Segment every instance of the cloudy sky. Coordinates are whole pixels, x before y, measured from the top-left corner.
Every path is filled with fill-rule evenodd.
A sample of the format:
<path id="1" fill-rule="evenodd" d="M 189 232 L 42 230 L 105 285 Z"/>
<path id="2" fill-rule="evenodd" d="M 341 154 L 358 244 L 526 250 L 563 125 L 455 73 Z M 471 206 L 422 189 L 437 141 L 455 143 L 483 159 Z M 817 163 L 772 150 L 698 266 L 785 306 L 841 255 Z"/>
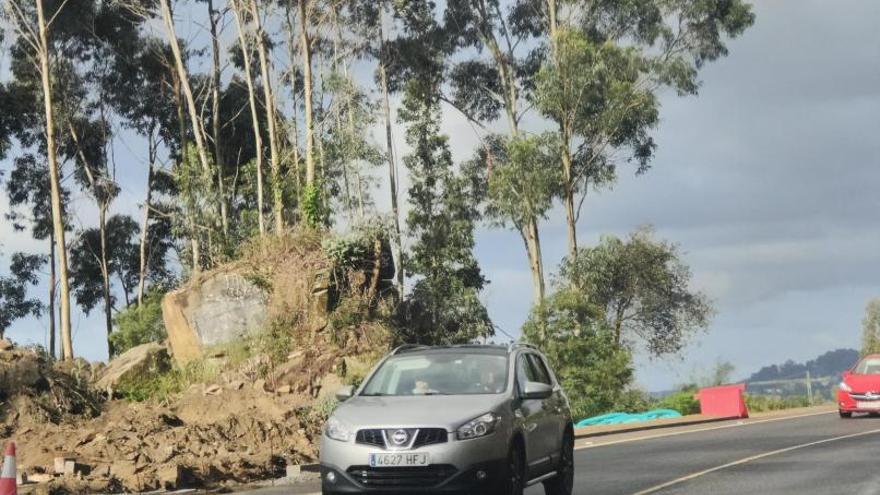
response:
<path id="1" fill-rule="evenodd" d="M 663 94 L 662 122 L 655 135 L 660 146 L 651 172 L 637 178 L 624 169 L 616 189 L 589 197 L 579 227 L 582 245 L 595 243 L 602 234 L 624 235 L 643 224 L 654 224 L 659 236 L 679 244 L 694 275 L 694 285 L 714 299 L 719 312 L 709 331 L 694 342 L 683 357 L 667 361 L 639 360 L 638 383 L 648 390 L 664 390 L 710 368 L 718 360 L 732 361 L 743 376 L 761 366 L 790 359 L 804 361 L 833 348 L 858 346 L 861 319 L 867 299 L 880 295 L 880 45 L 880 2 L 869 0 L 757 0 L 755 26 L 729 45 L 730 55 L 703 70 L 703 86 L 698 98 Z M 492 283 L 484 294 L 491 316 L 505 330 L 516 335 L 531 303 L 530 279 L 522 243 L 516 233 L 484 228 L 478 233 L 477 255 Z M 74 316 L 77 351 L 93 360 L 106 357 L 99 317 Z M 542 226 L 546 265 L 551 272 L 565 253 L 564 214 L 556 210 Z M 450 111 L 445 123 L 458 159 L 469 158 L 478 140 L 472 128 Z M 4 252 L 46 249 L 0 222 L 0 243 Z M 22 320 L 8 334 L 18 341 L 44 342 L 45 321 Z M 142 176 L 124 177 L 121 209 L 134 208 L 140 200 Z M 86 223 L 90 212 L 83 199 L 75 209 Z M 9 206 L 0 194 L 0 219 Z M 8 258 L 0 258 L 0 273 L 5 271 Z"/>

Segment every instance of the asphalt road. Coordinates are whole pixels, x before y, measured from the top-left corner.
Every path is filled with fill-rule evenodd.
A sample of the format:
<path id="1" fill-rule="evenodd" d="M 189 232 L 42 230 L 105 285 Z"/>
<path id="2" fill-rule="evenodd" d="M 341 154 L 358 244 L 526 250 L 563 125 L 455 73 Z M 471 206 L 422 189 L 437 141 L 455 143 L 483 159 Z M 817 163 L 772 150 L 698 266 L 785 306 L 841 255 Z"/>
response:
<path id="1" fill-rule="evenodd" d="M 718 425 L 687 433 L 652 437 L 580 450 L 576 453 L 577 471 L 575 493 L 587 495 L 708 494 L 716 495 L 731 494 L 880 494 L 880 472 L 877 468 L 880 457 L 880 418 L 867 417 L 843 420 L 833 413 L 799 418 L 760 422 L 736 426 Z M 540 490 L 528 494 L 539 494 Z"/>
<path id="2" fill-rule="evenodd" d="M 579 441 L 576 455 L 577 471 L 575 489 L 577 495 L 662 495 L 821 494 L 880 494 L 880 418 L 865 417 L 843 420 L 833 413 L 739 424 L 735 422 L 672 430 L 662 430 L 618 437 L 604 437 Z M 319 493 L 307 484 L 294 489 L 281 487 L 254 492 L 262 495 Z M 532 487 L 525 494 L 538 495 L 544 493 L 540 487 Z"/>

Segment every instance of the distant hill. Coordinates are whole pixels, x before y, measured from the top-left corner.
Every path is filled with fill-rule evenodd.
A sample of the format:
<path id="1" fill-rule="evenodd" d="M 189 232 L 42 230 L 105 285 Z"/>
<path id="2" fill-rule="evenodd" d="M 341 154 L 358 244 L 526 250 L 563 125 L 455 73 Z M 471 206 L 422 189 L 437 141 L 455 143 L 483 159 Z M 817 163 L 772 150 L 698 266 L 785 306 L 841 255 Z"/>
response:
<path id="1" fill-rule="evenodd" d="M 805 363 L 799 363 L 789 360 L 782 364 L 766 366 L 750 376 L 745 382 L 755 382 L 800 379 L 805 377 L 807 370 L 813 378 L 837 376 L 851 367 L 859 358 L 859 351 L 852 349 L 840 349 L 831 351 Z"/>

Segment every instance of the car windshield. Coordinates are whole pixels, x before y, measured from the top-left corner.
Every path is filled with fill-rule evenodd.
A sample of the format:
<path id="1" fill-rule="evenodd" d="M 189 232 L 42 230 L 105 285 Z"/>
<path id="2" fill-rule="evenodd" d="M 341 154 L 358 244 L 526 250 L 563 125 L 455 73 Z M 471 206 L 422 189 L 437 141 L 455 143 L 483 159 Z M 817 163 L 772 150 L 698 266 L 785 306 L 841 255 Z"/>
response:
<path id="1" fill-rule="evenodd" d="M 415 355 L 394 356 L 385 361 L 366 385 L 360 395 L 365 396 L 398 396 L 500 394 L 506 389 L 508 377 L 507 356 L 475 353 L 423 353 Z"/>
<path id="2" fill-rule="evenodd" d="M 868 375 L 880 375 L 880 358 L 865 358 L 859 362 L 855 368 L 854 372 L 857 374 Z"/>

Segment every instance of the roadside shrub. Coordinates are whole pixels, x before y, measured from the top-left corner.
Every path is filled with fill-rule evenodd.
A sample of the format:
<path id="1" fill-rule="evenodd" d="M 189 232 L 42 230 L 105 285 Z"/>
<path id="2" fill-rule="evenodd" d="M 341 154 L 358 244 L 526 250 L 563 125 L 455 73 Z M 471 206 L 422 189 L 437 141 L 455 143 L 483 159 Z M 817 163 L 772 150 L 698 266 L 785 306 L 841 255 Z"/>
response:
<path id="1" fill-rule="evenodd" d="M 746 404 L 750 412 L 759 412 L 780 410 L 811 406 L 806 396 L 792 396 L 788 397 L 774 396 L 746 395 Z"/>
<path id="2" fill-rule="evenodd" d="M 639 412 L 651 410 L 656 408 L 657 401 L 642 390 L 633 388 L 625 391 L 621 394 L 612 410 L 607 412 Z"/>
<path id="3" fill-rule="evenodd" d="M 113 356 L 119 355 L 132 348 L 146 343 L 163 341 L 167 335 L 162 317 L 161 304 L 162 294 L 154 293 L 145 298 L 144 302 L 141 306 L 133 305 L 128 307 L 116 316 L 114 320 L 116 329 L 109 337 L 113 352 Z"/>
<path id="4" fill-rule="evenodd" d="M 570 400 L 573 414 L 577 420 L 612 411 L 632 398 L 624 399 L 627 390 L 633 380 L 634 373 L 631 354 L 628 349 L 617 345 L 614 332 L 605 326 L 604 319 L 599 317 L 601 310 L 590 304 L 582 292 L 566 288 L 558 290 L 543 304 L 535 308 L 523 328 L 523 334 L 528 341 L 538 346 L 547 356 Z"/>
<path id="5" fill-rule="evenodd" d="M 127 381 L 119 385 L 116 392 L 125 399 L 134 402 L 156 401 L 162 403 L 169 403 L 174 397 L 187 389 L 194 384 L 206 383 L 215 379 L 220 374 L 216 366 L 204 361 L 195 361 L 183 366 L 175 366 L 165 373 L 150 373 L 139 376 L 135 379 Z"/>
<path id="6" fill-rule="evenodd" d="M 658 408 L 671 409 L 677 411 L 683 415 L 691 415 L 700 413 L 700 408 L 699 401 L 694 397 L 697 392 L 695 388 L 687 388 L 662 399 L 657 405 Z"/>

